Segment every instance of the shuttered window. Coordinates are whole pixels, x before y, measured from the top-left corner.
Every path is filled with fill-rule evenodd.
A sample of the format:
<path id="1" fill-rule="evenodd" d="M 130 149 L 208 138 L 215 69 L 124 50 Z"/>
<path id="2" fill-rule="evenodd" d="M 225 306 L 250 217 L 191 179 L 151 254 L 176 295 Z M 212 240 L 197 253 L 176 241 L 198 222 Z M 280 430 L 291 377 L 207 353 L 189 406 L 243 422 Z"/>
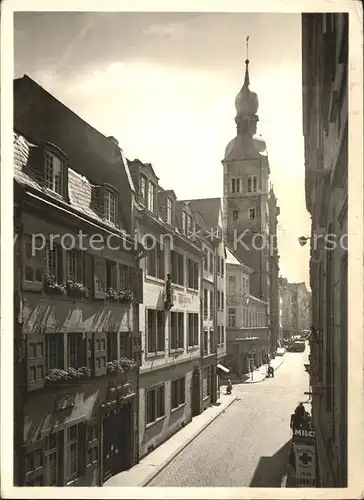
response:
<path id="1" fill-rule="evenodd" d="M 94 372 L 95 376 L 101 376 L 106 374 L 107 349 L 106 335 L 103 331 L 99 333 L 94 333 Z"/>
<path id="2" fill-rule="evenodd" d="M 28 390 L 34 390 L 43 387 L 44 382 L 45 370 L 44 336 L 39 334 L 27 334 L 27 372 Z"/>
<path id="3" fill-rule="evenodd" d="M 25 447 L 25 486 L 43 486 L 45 482 L 44 479 L 44 439 L 41 439 L 32 443 Z"/>

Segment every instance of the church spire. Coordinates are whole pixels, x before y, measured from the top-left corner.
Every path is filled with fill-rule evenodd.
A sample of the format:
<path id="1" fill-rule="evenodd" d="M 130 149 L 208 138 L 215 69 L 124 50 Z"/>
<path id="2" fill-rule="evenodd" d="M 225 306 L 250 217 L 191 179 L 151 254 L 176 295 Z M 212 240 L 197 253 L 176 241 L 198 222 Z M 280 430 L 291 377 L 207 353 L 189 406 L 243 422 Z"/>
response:
<path id="1" fill-rule="evenodd" d="M 250 84 L 249 73 L 249 67 L 248 69 L 249 63 L 248 55 L 249 51 L 249 36 L 247 36 L 246 41 L 246 57 L 245 64 L 246 66 L 244 83 L 243 87 L 246 88 L 248 88 Z"/>
<path id="2" fill-rule="evenodd" d="M 244 115 L 246 116 L 251 115 L 249 116 L 255 115 L 258 109 L 258 98 L 256 94 L 249 89 L 250 82 L 249 69 L 249 35 L 246 38 L 246 56 L 245 65 L 246 65 L 244 82 L 243 86 L 240 91 L 237 95 L 235 101 L 235 105 L 237 113 L 237 118 Z"/>
<path id="3" fill-rule="evenodd" d="M 250 84 L 249 71 L 248 65 L 249 67 L 249 61 L 247 58 L 245 61 L 246 66 L 245 75 L 245 76 L 243 88 L 249 89 L 248 88 Z"/>

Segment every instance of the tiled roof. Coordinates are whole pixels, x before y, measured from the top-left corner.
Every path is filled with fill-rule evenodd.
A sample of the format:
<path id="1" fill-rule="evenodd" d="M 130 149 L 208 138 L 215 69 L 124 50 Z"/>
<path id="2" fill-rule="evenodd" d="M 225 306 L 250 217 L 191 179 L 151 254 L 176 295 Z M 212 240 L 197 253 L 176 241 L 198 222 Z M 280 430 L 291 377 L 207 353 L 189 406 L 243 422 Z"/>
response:
<path id="1" fill-rule="evenodd" d="M 206 224 L 210 229 L 217 228 L 219 219 L 219 215 L 221 208 L 221 198 L 208 198 L 204 199 L 199 199 L 189 200 L 190 208 L 195 212 L 199 212 L 203 218 Z"/>
<path id="2" fill-rule="evenodd" d="M 70 204 L 69 205 L 80 213 L 94 220 L 110 227 L 110 229 L 118 230 L 124 233 L 124 231 L 119 229 L 115 225 L 99 216 L 91 207 L 91 183 L 83 176 L 70 168 L 68 170 L 68 192 Z M 22 185 L 31 187 L 47 195 L 47 190 L 38 183 L 24 171 L 24 167 L 27 165 L 30 155 L 31 148 L 38 146 L 27 141 L 24 137 L 19 134 L 14 132 L 14 177 L 15 181 Z M 67 206 L 69 204 L 62 202 Z"/>
<path id="3" fill-rule="evenodd" d="M 30 140 L 40 143 L 44 141 L 55 144 L 67 154 L 71 168 L 90 179 L 96 184 L 109 184 L 115 188 L 125 200 L 130 199 L 130 192 L 133 188 L 129 173 L 119 147 L 107 137 L 86 122 L 74 112 L 26 75 L 14 80 L 14 126 L 17 131 Z M 131 229 L 131 203 L 125 203 L 122 209 L 122 216 L 128 229 Z"/>

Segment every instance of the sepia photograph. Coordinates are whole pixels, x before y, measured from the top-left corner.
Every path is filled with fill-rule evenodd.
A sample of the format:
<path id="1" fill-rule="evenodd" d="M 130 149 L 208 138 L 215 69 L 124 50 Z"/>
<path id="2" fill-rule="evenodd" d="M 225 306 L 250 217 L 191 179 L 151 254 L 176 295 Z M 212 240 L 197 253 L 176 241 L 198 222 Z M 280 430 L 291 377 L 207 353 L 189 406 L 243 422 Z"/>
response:
<path id="1" fill-rule="evenodd" d="M 349 296 L 363 300 L 362 242 L 358 245 L 362 229 L 362 161 L 348 160 L 353 141 L 362 149 L 362 131 L 351 141 L 350 105 L 362 111 L 362 79 L 353 91 L 359 100 L 350 99 L 350 58 L 362 54 L 362 35 L 351 38 L 362 17 L 362 6 L 349 13 L 350 2 L 330 2 L 329 11 L 232 11 L 174 10 L 101 10 L 89 10 L 81 2 L 79 11 L 57 9 L 29 10 L 24 6 L 12 14 L 13 52 L 9 131 L 13 145 L 7 166 L 13 191 L 8 231 L 13 237 L 12 260 L 2 264 L 2 298 L 12 280 L 14 291 L 6 310 L 13 322 L 11 349 L 13 418 L 9 425 L 14 454 L 1 460 L 12 461 L 13 476 L 6 483 L 37 498 L 39 487 L 114 487 L 95 494 L 130 497 L 124 487 L 143 488 L 140 494 L 171 496 L 171 488 L 225 488 L 276 489 L 276 499 L 289 490 L 299 498 L 303 487 L 313 499 L 315 489 L 347 489 L 363 463 L 362 306 L 349 322 Z M 360 409 L 351 446 L 362 446 L 350 475 L 349 440 L 351 403 Z M 355 202 L 356 223 L 348 221 Z M 359 180 L 348 185 L 356 169 Z M 170 493 L 152 493 L 168 486 Z M 353 492 L 360 498 L 364 485 Z"/>

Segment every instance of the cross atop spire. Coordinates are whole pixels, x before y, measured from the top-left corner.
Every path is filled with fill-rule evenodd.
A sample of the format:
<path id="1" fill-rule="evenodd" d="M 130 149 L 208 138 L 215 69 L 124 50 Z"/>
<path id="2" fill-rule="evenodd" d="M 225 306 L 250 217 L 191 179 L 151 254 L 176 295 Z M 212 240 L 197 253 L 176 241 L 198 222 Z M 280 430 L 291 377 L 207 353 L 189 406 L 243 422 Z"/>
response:
<path id="1" fill-rule="evenodd" d="M 247 88 L 247 86 L 248 88 L 250 83 L 249 76 L 249 72 L 248 68 L 249 62 L 248 56 L 249 48 L 249 36 L 247 36 L 246 39 L 246 57 L 247 57 L 245 61 L 246 68 L 245 75 L 244 83 L 243 87 Z"/>

